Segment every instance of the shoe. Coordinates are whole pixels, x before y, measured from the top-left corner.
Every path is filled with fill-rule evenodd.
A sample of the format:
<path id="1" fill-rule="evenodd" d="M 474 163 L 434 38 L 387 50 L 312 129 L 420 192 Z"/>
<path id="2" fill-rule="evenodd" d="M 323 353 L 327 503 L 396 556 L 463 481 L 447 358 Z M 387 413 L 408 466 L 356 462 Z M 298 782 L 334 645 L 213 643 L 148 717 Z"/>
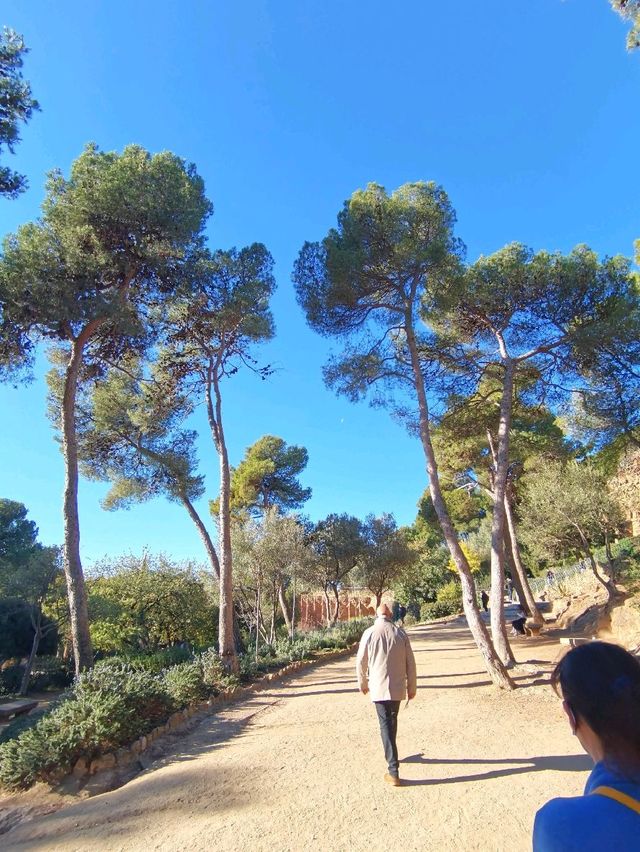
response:
<path id="1" fill-rule="evenodd" d="M 384 780 L 388 783 L 395 787 L 401 787 L 401 781 L 399 777 L 391 774 L 387 772 L 384 776 Z"/>

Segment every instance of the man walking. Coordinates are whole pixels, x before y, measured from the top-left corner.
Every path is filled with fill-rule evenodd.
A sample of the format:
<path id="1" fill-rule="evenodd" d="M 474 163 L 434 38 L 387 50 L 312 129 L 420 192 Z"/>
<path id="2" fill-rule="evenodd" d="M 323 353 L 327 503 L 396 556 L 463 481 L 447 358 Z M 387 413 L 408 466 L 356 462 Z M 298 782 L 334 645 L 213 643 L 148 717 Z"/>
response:
<path id="1" fill-rule="evenodd" d="M 377 713 L 388 771 L 383 778 L 394 786 L 400 786 L 398 753 L 396 744 L 397 720 L 400 704 L 407 696 L 410 701 L 416 696 L 417 682 L 415 660 L 408 637 L 403 629 L 393 623 L 391 611 L 385 603 L 377 608 L 377 617 L 373 625 L 363 632 L 359 647 L 356 666 L 359 689 L 365 695 L 369 692 Z"/>

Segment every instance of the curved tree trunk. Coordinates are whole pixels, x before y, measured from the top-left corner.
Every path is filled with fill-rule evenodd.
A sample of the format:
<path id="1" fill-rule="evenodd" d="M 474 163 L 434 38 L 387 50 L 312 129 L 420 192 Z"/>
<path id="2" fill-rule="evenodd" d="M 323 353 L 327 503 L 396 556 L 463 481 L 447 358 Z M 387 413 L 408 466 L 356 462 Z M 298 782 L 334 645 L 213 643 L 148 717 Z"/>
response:
<path id="1" fill-rule="evenodd" d="M 331 621 L 330 626 L 333 626 L 337 623 L 339 616 L 340 603 L 339 598 L 339 590 L 336 584 L 333 588 L 334 595 L 335 599 L 333 615 Z"/>
<path id="2" fill-rule="evenodd" d="M 524 598 L 522 602 L 525 606 L 530 616 L 536 624 L 544 624 L 544 619 L 539 609 L 527 578 L 526 573 L 521 557 L 517 537 L 512 507 L 508 495 L 505 495 L 505 517 L 507 522 L 506 539 L 506 545 L 510 547 L 514 568 L 521 585 Z"/>
<path id="3" fill-rule="evenodd" d="M 32 670 L 42 636 L 42 609 L 38 607 L 37 617 L 34 619 L 32 613 L 32 625 L 34 629 L 34 635 L 30 652 L 21 681 L 18 693 L 19 696 L 25 696 L 27 693 Z"/>
<path id="4" fill-rule="evenodd" d="M 505 499 L 509 460 L 509 439 L 512 409 L 514 370 L 514 363 L 506 354 L 501 336 L 497 337 L 502 351 L 504 374 L 496 450 L 494 454 L 495 473 L 492 491 L 494 496 L 491 532 L 491 602 L 490 615 L 493 643 L 500 658 L 507 667 L 514 665 L 515 661 L 507 637 L 504 613 L 504 591 L 505 581 L 504 558 L 505 530 Z"/>
<path id="5" fill-rule="evenodd" d="M 80 555 L 80 533 L 78 503 L 78 452 L 75 413 L 78 378 L 82 361 L 83 347 L 91 332 L 89 328 L 77 340 L 72 341 L 70 358 L 65 373 L 62 407 L 62 450 L 64 459 L 65 477 L 63 508 L 64 530 L 64 567 L 69 605 L 72 642 L 76 675 L 93 665 L 93 654 L 90 636 L 86 590 Z"/>
<path id="6" fill-rule="evenodd" d="M 220 563 L 210 535 L 199 514 L 189 499 L 185 496 L 181 495 L 181 500 L 198 531 L 208 556 L 211 567 L 217 580 L 220 580 Z"/>
<path id="7" fill-rule="evenodd" d="M 327 627 L 331 627 L 330 605 L 330 601 L 328 591 L 328 587 L 326 584 L 323 590 L 325 599 L 326 613 L 326 623 Z"/>
<path id="8" fill-rule="evenodd" d="M 292 618 L 290 614 L 282 582 L 281 581 L 278 585 L 277 595 L 278 593 L 278 599 L 288 634 L 291 634 L 292 628 Z"/>
<path id="9" fill-rule="evenodd" d="M 467 561 L 461 548 L 441 491 L 438 470 L 430 435 L 429 410 L 411 316 L 407 316 L 405 326 L 418 404 L 420 437 L 424 452 L 429 480 L 429 488 L 435 511 L 450 553 L 461 579 L 464 612 L 474 640 L 483 657 L 488 672 L 492 680 L 498 687 L 513 690 L 515 686 L 501 660 L 497 654 L 478 608 L 475 584 Z"/>

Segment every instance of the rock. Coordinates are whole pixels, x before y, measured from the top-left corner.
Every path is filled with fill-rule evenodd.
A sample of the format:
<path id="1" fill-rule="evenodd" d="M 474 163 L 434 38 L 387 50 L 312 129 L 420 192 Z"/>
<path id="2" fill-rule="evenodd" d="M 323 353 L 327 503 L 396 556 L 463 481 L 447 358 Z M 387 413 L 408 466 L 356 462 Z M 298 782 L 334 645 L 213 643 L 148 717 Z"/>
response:
<path id="1" fill-rule="evenodd" d="M 122 747 L 117 750 L 116 755 L 116 761 L 118 765 L 127 765 L 132 761 L 134 756 L 129 748 Z"/>
<path id="2" fill-rule="evenodd" d="M 93 775 L 100 771 L 113 768 L 116 764 L 116 755 L 113 753 L 108 753 L 98 757 L 91 761 L 89 773 Z"/>
<path id="3" fill-rule="evenodd" d="M 76 762 L 74 766 L 72 771 L 72 775 L 76 778 L 80 778 L 86 776 L 89 771 L 89 765 L 86 757 L 80 757 Z"/>

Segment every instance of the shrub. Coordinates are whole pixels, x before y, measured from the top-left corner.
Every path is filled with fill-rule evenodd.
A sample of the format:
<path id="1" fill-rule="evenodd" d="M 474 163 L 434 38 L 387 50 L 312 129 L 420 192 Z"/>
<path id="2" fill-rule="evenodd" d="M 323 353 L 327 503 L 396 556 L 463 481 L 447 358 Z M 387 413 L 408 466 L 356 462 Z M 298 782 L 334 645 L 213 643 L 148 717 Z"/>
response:
<path id="1" fill-rule="evenodd" d="M 203 680 L 203 669 L 198 660 L 194 660 L 173 666 L 165 671 L 163 678 L 164 687 L 171 698 L 176 708 L 180 708 L 206 697 L 209 691 Z"/>
<path id="2" fill-rule="evenodd" d="M 0 782 L 8 787 L 29 786 L 38 779 L 46 779 L 51 772 L 68 771 L 81 754 L 91 757 L 114 749 L 133 740 L 164 721 L 173 710 L 173 703 L 161 679 L 154 675 L 123 666 L 119 668 L 105 667 L 81 674 L 77 679 L 70 697 L 14 739 L 0 745 Z"/>
<path id="3" fill-rule="evenodd" d="M 140 653 L 120 654 L 103 658 L 97 662 L 95 668 L 101 668 L 106 667 L 119 668 L 123 665 L 127 665 L 131 669 L 159 674 L 168 668 L 192 660 L 192 654 L 188 647 L 182 646 L 173 646 L 168 648 L 145 654 Z"/>
<path id="4" fill-rule="evenodd" d="M 8 665 L 0 671 L 0 695 L 12 695 L 18 691 L 24 671 L 24 667 L 19 662 L 12 665 Z"/>
<path id="5" fill-rule="evenodd" d="M 71 670 L 65 663 L 65 662 L 54 656 L 42 656 L 35 659 L 33 666 L 29 686 L 29 690 L 42 692 L 50 690 L 65 689 L 69 687 L 73 680 L 73 674 Z"/>
<path id="6" fill-rule="evenodd" d="M 420 613 L 420 621 L 429 621 L 448 616 L 458 611 L 456 610 L 452 610 L 450 604 L 436 601 L 437 602 L 425 603 L 421 606 Z"/>

